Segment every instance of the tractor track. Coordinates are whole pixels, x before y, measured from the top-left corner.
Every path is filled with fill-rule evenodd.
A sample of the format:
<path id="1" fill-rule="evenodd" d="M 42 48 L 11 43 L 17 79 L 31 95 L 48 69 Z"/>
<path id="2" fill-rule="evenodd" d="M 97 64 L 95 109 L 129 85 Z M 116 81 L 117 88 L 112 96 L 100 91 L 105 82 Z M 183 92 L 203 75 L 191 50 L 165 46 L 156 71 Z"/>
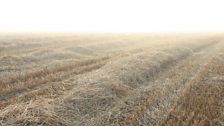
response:
<path id="1" fill-rule="evenodd" d="M 210 61 L 215 52 L 221 48 L 219 42 L 212 42 L 199 48 L 194 50 L 194 55 L 188 56 L 179 60 L 176 65 L 159 74 L 158 77 L 151 82 L 149 82 L 149 86 L 145 87 L 144 95 L 149 96 L 144 98 L 138 97 L 133 99 L 137 104 L 132 105 L 126 104 L 125 106 L 121 107 L 119 111 L 119 115 L 113 116 L 115 117 L 110 117 L 110 124 L 117 125 L 134 125 L 132 126 L 141 125 L 160 125 L 161 121 L 169 114 L 169 110 L 174 106 L 177 101 L 177 98 L 193 83 L 197 82 L 202 75 L 201 74 L 206 68 L 206 64 Z M 178 80 L 182 80 L 181 82 Z M 126 102 L 128 103 L 128 99 Z"/>
<path id="2" fill-rule="evenodd" d="M 165 126 L 169 125 L 170 126 L 176 126 L 181 125 L 185 126 L 189 125 L 194 126 L 215 125 L 220 126 L 218 125 L 223 125 L 224 119 L 223 121 L 224 116 L 222 112 L 224 111 L 224 103 L 223 98 L 224 94 L 224 90 L 223 86 L 224 82 L 224 61 L 222 60 L 224 57 L 223 55 L 219 56 L 215 55 L 217 56 L 213 56 L 211 60 L 207 63 L 204 69 L 205 70 L 201 72 L 201 75 L 197 82 L 192 83 L 183 93 L 177 101 L 176 105 L 172 108 L 169 114 L 161 124 L 161 125 Z"/>

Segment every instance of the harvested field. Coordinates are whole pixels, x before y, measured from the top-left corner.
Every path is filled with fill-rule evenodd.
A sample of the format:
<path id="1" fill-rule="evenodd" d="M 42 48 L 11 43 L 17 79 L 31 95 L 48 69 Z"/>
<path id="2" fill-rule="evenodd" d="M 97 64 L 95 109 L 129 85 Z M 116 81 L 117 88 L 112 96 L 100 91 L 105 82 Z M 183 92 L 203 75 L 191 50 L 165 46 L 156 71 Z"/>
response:
<path id="1" fill-rule="evenodd" d="M 223 33 L 124 33 L 54 33 L 38 34 L 0 34 L 0 126 L 7 126 L 87 126 L 146 126 L 150 125 L 161 126 L 187 126 L 224 125 L 224 40 Z"/>

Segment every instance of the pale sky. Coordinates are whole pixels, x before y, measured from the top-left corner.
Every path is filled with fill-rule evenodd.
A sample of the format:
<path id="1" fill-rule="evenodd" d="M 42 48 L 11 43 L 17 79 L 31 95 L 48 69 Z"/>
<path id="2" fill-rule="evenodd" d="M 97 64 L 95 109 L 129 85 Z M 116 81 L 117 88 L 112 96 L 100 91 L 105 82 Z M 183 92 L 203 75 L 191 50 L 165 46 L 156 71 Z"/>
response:
<path id="1" fill-rule="evenodd" d="M 136 32 L 181 31 L 224 31 L 224 0 L 0 0 L 0 31 L 3 32 L 65 32 Z"/>

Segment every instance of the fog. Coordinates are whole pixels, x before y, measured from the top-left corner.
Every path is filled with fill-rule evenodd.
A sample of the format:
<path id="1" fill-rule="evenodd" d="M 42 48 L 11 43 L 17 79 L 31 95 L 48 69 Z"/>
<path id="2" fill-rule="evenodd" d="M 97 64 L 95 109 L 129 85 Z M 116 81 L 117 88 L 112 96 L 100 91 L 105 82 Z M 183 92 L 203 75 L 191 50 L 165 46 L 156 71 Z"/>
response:
<path id="1" fill-rule="evenodd" d="M 223 1 L 219 0 L 186 0 L 188 1 L 172 0 L 168 1 L 162 0 L 114 0 L 62 0 L 40 0 L 36 1 L 32 0 L 19 0 L 21 1 L 12 0 L 2 1 L 0 3 L 0 32 L 7 32 L 59 32 L 154 32 L 163 31 L 167 32 L 172 31 L 220 31 L 224 31 L 224 19 L 221 13 L 224 12 Z"/>

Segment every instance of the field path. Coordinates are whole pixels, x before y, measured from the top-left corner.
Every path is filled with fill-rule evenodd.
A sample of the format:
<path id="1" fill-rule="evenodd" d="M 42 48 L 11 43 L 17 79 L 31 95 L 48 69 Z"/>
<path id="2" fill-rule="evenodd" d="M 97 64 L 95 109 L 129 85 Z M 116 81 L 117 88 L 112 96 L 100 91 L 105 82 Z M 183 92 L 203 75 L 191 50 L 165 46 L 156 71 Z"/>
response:
<path id="1" fill-rule="evenodd" d="M 178 125 L 186 126 L 190 125 L 193 126 L 197 126 L 214 125 L 219 126 L 223 125 L 224 119 L 224 98 L 223 100 L 224 94 L 224 59 L 223 61 L 224 57 L 223 51 L 218 54 L 219 55 L 212 56 L 212 59 L 208 62 L 200 73 L 200 74 L 195 82 L 191 84 L 188 88 L 186 88 L 178 99 L 175 106 L 174 105 L 166 118 L 161 124 L 165 126 L 169 125 L 172 126 L 180 126 Z"/>
<path id="2" fill-rule="evenodd" d="M 179 61 L 171 68 L 166 71 L 161 72 L 154 80 L 155 81 L 150 82 L 149 87 L 145 86 L 142 94 L 137 96 L 145 96 L 143 97 L 138 97 L 132 96 L 132 100 L 137 104 L 129 104 L 129 102 L 132 103 L 132 101 L 128 101 L 131 99 L 127 99 L 125 106 L 119 107 L 121 108 L 114 111 L 118 111 L 123 110 L 119 114 L 114 116 L 115 117 L 110 117 L 110 124 L 121 125 L 160 125 L 162 120 L 168 115 L 170 114 L 170 110 L 176 105 L 179 98 L 192 84 L 200 82 L 200 79 L 206 71 L 208 63 L 213 59 L 212 57 L 222 50 L 224 46 L 222 43 L 213 43 L 198 49 L 196 49 L 192 55 L 183 59 Z M 137 92 L 136 90 L 132 92 Z"/>

